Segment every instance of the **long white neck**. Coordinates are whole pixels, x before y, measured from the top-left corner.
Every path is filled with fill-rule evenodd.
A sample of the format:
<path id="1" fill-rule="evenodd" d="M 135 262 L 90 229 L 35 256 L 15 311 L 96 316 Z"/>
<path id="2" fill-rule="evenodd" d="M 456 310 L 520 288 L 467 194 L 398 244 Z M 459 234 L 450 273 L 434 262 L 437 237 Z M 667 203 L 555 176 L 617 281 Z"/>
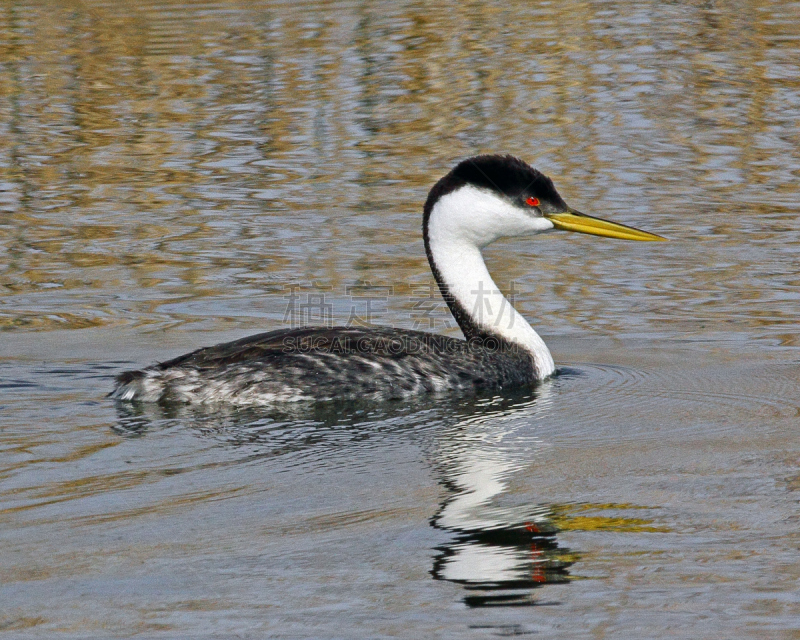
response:
<path id="1" fill-rule="evenodd" d="M 520 346 L 529 352 L 534 362 L 534 368 L 541 379 L 551 375 L 555 369 L 552 357 L 545 343 L 532 327 L 513 307 L 490 276 L 481 253 L 481 247 L 500 236 L 517 234 L 508 233 L 500 226 L 497 233 L 489 234 L 487 242 L 483 231 L 463 226 L 464 206 L 470 207 L 470 215 L 478 219 L 487 219 L 488 213 L 480 210 L 482 202 L 479 190 L 461 189 L 443 197 L 435 206 L 428 220 L 427 240 L 432 269 L 443 290 L 449 305 L 467 338 L 493 335 Z M 496 199 L 486 202 L 496 209 Z M 534 232 L 546 229 L 533 229 Z"/>

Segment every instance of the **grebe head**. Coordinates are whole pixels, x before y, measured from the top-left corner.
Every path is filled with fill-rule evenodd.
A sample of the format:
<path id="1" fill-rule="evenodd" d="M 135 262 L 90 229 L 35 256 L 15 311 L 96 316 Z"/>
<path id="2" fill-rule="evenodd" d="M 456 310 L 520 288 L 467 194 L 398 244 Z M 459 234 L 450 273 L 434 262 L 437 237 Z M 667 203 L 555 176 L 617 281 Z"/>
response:
<path id="1" fill-rule="evenodd" d="M 623 225 L 585 215 L 569 207 L 556 190 L 551 179 L 521 160 L 510 156 L 484 155 L 463 160 L 431 189 L 424 210 L 424 223 L 426 242 L 432 235 L 441 241 L 472 245 L 481 248 L 502 237 L 532 235 L 557 229 L 631 240 L 665 240 L 661 237 Z"/>
<path id="2" fill-rule="evenodd" d="M 443 297 L 467 339 L 490 337 L 521 346 L 531 356 L 536 378 L 542 379 L 552 374 L 555 368 L 552 357 L 543 340 L 505 298 L 489 274 L 481 253 L 483 247 L 502 237 L 538 234 L 559 229 L 632 240 L 664 240 L 658 236 L 626 226 L 585 215 L 570 208 L 560 196 L 549 178 L 522 161 L 510 156 L 487 155 L 474 157 L 461 162 L 432 187 L 424 208 L 423 233 L 428 260 Z"/>

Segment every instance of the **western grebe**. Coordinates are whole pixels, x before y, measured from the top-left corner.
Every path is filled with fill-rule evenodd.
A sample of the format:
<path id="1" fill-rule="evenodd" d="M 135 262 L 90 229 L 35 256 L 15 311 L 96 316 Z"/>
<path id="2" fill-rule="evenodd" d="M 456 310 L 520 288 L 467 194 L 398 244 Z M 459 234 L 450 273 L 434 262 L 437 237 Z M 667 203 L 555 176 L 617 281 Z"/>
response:
<path id="1" fill-rule="evenodd" d="M 484 263 L 480 249 L 502 237 L 533 235 L 559 229 L 628 240 L 655 241 L 665 238 L 626 226 L 585 215 L 567 206 L 548 177 L 513 156 L 483 155 L 464 160 L 433 186 L 424 205 L 423 226 L 424 245 L 433 275 L 466 340 L 404 329 L 348 327 L 281 329 L 202 349 L 144 369 L 120 374 L 112 397 L 125 401 L 207 403 L 254 405 L 307 400 L 402 398 L 419 393 L 453 390 L 498 389 L 534 383 L 550 376 L 556 368 L 545 342 L 499 291 Z"/>

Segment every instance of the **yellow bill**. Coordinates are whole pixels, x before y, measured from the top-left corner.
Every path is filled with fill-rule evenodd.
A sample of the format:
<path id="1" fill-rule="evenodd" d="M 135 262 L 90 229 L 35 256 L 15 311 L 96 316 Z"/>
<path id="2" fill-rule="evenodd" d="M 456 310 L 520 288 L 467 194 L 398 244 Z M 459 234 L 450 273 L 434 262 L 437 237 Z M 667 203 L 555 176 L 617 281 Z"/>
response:
<path id="1" fill-rule="evenodd" d="M 571 211 L 562 213 L 544 214 L 546 218 L 552 222 L 555 228 L 563 230 L 620 239 L 640 241 L 667 241 L 664 237 L 624 225 L 586 215 L 572 209 Z"/>

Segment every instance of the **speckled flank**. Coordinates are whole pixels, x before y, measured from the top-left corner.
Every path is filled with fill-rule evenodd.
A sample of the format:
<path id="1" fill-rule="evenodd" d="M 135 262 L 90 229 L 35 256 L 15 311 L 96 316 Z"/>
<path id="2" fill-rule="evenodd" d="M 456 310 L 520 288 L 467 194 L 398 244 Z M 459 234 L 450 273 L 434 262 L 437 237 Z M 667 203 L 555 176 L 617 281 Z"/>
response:
<path id="1" fill-rule="evenodd" d="M 343 399 L 397 399 L 425 393 L 517 386 L 533 380 L 535 375 L 530 355 L 518 346 L 495 340 L 467 342 L 438 335 L 387 328 L 369 330 L 343 327 L 330 329 L 311 328 L 275 331 L 196 351 L 176 359 L 139 371 L 127 372 L 118 377 L 119 385 L 111 396 L 120 400 L 149 402 L 222 403 L 241 405 L 265 405 L 278 402 Z"/>

